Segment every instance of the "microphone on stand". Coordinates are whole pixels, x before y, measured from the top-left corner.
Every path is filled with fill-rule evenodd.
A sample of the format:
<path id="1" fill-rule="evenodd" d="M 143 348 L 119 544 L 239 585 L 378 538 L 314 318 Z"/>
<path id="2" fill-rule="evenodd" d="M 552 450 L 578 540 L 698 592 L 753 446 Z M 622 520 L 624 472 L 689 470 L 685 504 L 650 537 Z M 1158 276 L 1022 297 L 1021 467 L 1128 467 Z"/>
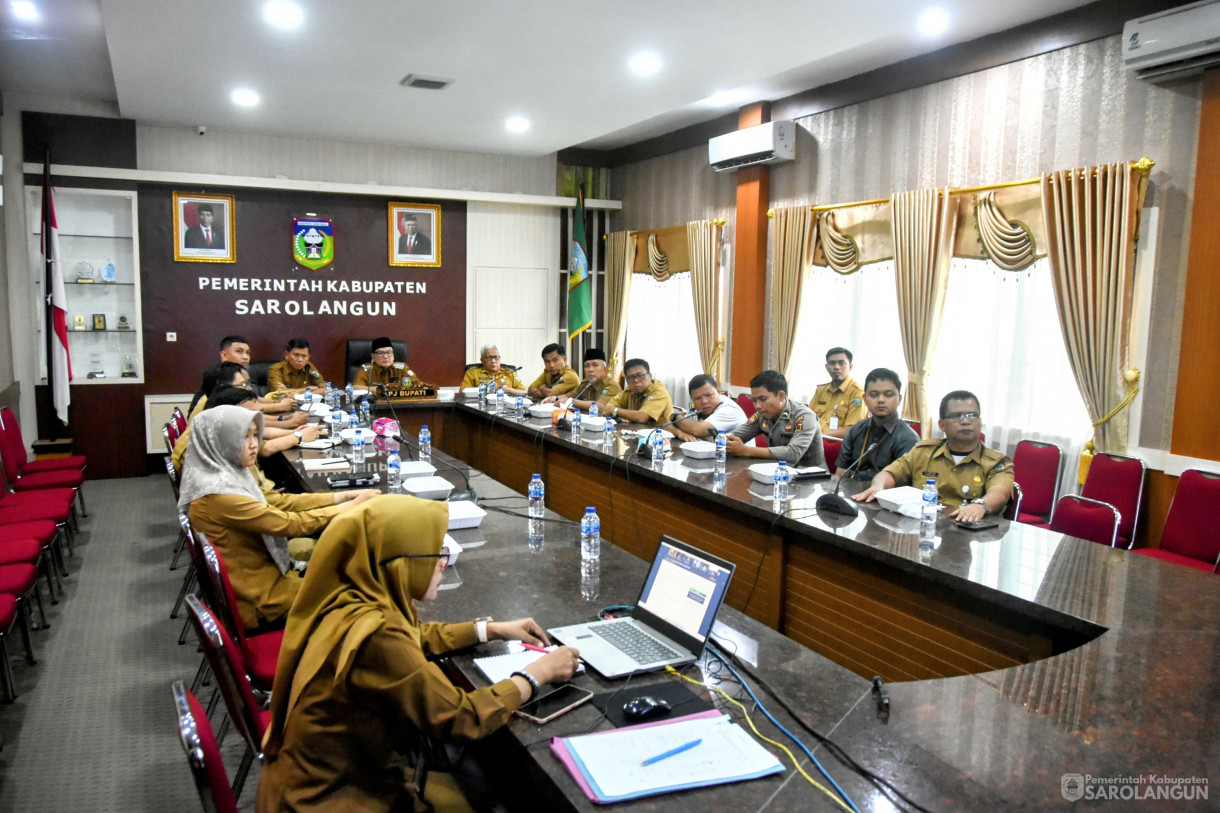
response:
<path id="1" fill-rule="evenodd" d="M 843 480 L 867 458 L 875 449 L 879 445 L 879 441 L 869 445 L 856 461 L 849 466 L 839 478 L 833 492 L 821 495 L 815 503 L 816 508 L 822 510 L 853 517 L 857 515 L 859 510 L 856 504 L 852 501 L 839 495 L 840 490 Z"/>
<path id="2" fill-rule="evenodd" d="M 671 420 L 667 422 L 648 429 L 646 433 L 638 436 L 636 454 L 643 456 L 651 456 L 652 453 L 649 444 L 653 431 L 666 428 L 688 417 L 691 413 L 683 409 L 678 409 L 675 413 L 671 414 Z"/>
<path id="3" fill-rule="evenodd" d="M 430 461 L 441 465 L 461 475 L 466 489 L 451 494 L 447 501 L 457 501 L 468 500 L 478 504 L 478 497 L 471 485 L 466 471 L 434 455 Z M 393 436 L 393 439 L 409 447 L 415 449 L 418 455 L 419 448 L 417 444 L 407 439 L 401 432 Z"/>

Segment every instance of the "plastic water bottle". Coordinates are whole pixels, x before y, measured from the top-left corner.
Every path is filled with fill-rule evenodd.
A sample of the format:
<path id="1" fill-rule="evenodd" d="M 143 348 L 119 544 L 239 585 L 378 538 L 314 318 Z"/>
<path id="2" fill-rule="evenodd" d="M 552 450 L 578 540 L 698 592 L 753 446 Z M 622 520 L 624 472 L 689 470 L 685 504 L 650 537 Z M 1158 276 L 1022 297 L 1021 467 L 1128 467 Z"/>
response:
<path id="1" fill-rule="evenodd" d="M 432 447 L 432 436 L 428 425 L 422 425 L 419 434 L 419 456 L 421 461 L 429 461 L 431 457 Z"/>
<path id="2" fill-rule="evenodd" d="M 329 408 L 333 393 L 333 388 L 331 382 L 327 381 L 325 384 L 325 400 Z"/>
<path id="3" fill-rule="evenodd" d="M 401 484 L 401 458 L 397 451 L 392 450 L 387 457 L 387 470 L 388 486 L 391 491 L 397 490 Z"/>
<path id="4" fill-rule="evenodd" d="M 518 394 L 515 400 L 515 409 L 514 411 L 515 419 L 519 421 L 523 419 L 524 415 L 524 400 L 522 395 Z"/>
<path id="5" fill-rule="evenodd" d="M 480 381 L 478 389 L 478 402 L 480 407 L 485 407 L 487 402 L 487 385 L 486 381 Z"/>
<path id="6" fill-rule="evenodd" d="M 582 421 L 580 409 L 574 409 L 570 422 L 571 430 L 571 435 L 570 437 L 573 442 L 579 442 L 581 437 L 582 427 Z"/>
<path id="7" fill-rule="evenodd" d="M 931 539 L 935 537 L 935 530 L 938 513 L 938 491 L 935 479 L 926 479 L 922 493 L 922 503 L 920 519 L 920 539 Z"/>
<path id="8" fill-rule="evenodd" d="M 600 417 L 600 412 L 599 407 L 596 401 L 592 401 L 590 405 L 588 413 L 590 417 Z"/>
<path id="9" fill-rule="evenodd" d="M 353 451 L 352 462 L 357 465 L 365 463 L 365 440 L 362 428 L 356 428 L 353 443 Z"/>
<path id="10" fill-rule="evenodd" d="M 665 455 L 664 450 L 664 435 L 660 429 L 654 429 L 651 436 L 650 441 L 652 449 L 652 462 L 655 464 L 663 464 Z"/>
<path id="11" fill-rule="evenodd" d="M 785 503 L 788 498 L 788 493 L 790 478 L 790 472 L 785 461 L 780 460 L 775 469 L 773 484 L 773 501 L 778 505 Z"/>
<path id="12" fill-rule="evenodd" d="M 304 391 L 303 405 L 305 410 L 307 411 L 312 407 L 313 399 L 313 394 L 312 387 L 307 386 Z"/>
<path id="13" fill-rule="evenodd" d="M 596 561 L 600 559 L 600 519 L 594 506 L 589 506 L 581 520 L 581 555 L 582 561 Z"/>
<path id="14" fill-rule="evenodd" d="M 359 408 L 359 416 L 362 423 L 369 424 L 371 423 L 371 412 L 368 399 L 366 398 L 361 398 Z"/>
<path id="15" fill-rule="evenodd" d="M 534 473 L 528 485 L 528 516 L 532 519 L 542 519 L 545 511 L 545 486 L 539 473 Z"/>
<path id="16" fill-rule="evenodd" d="M 603 429 L 603 446 L 607 451 L 614 445 L 616 431 L 614 420 L 610 417 L 606 417 Z"/>
<path id="17" fill-rule="evenodd" d="M 354 390 L 352 382 L 348 381 L 345 388 L 346 404 L 349 408 L 352 406 L 354 399 Z"/>
<path id="18" fill-rule="evenodd" d="M 337 438 L 344 425 L 344 416 L 342 411 L 336 404 L 330 417 L 331 433 L 332 437 Z"/>
<path id="19" fill-rule="evenodd" d="M 353 407 L 348 417 L 348 427 L 355 430 L 359 425 L 359 419 L 356 411 Z"/>
<path id="20" fill-rule="evenodd" d="M 591 561 L 581 561 L 581 595 L 583 600 L 590 601 L 597 599 L 600 592 L 600 563 L 596 560 Z"/>
<path id="21" fill-rule="evenodd" d="M 725 476 L 726 472 L 727 456 L 727 436 L 723 431 L 719 431 L 716 435 L 714 457 L 714 476 L 721 477 Z"/>
<path id="22" fill-rule="evenodd" d="M 532 518 L 528 520 L 528 540 L 530 553 L 539 554 L 543 551 L 545 544 L 545 520 Z"/>
<path id="23" fill-rule="evenodd" d="M 496 414 L 502 414 L 505 406 L 505 395 L 504 388 L 501 386 L 497 388 L 496 395 Z"/>

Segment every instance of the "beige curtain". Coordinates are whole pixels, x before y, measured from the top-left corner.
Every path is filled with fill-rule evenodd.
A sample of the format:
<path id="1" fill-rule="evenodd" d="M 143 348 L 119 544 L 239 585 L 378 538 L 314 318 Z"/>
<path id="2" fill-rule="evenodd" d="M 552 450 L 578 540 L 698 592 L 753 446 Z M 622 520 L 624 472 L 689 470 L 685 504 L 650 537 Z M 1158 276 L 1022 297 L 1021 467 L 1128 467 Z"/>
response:
<path id="1" fill-rule="evenodd" d="M 705 372 L 715 375 L 717 382 L 722 382 L 721 365 L 723 342 L 719 318 L 720 310 L 720 228 L 712 219 L 687 223 L 687 233 L 697 338 L 701 363 Z"/>
<path id="2" fill-rule="evenodd" d="M 624 344 L 631 283 L 636 251 L 634 235 L 629 231 L 609 233 L 606 240 L 605 293 L 606 300 L 605 319 L 605 339 L 606 345 L 603 349 L 607 356 L 609 366 L 612 371 L 620 371 L 619 365 Z"/>
<path id="3" fill-rule="evenodd" d="M 800 310 L 802 285 L 812 266 L 813 247 L 816 239 L 816 221 L 808 205 L 775 209 L 772 218 L 773 272 L 773 287 L 770 324 L 773 330 L 777 369 L 787 376 L 793 349 L 798 317 Z"/>
<path id="4" fill-rule="evenodd" d="M 659 246 L 657 236 L 654 232 L 648 236 L 646 243 L 649 273 L 659 282 L 663 282 L 669 279 L 671 272 L 668 255 Z"/>
<path id="5" fill-rule="evenodd" d="M 835 212 L 829 211 L 820 215 L 818 223 L 819 241 L 823 256 L 831 269 L 840 274 L 850 274 L 860 269 L 860 254 L 858 245 L 853 238 L 838 229 Z"/>
<path id="6" fill-rule="evenodd" d="M 976 211 L 978 231 L 981 242 L 991 262 L 1003 270 L 1016 271 L 1026 268 L 1036 260 L 1033 237 L 1028 227 L 1019 221 L 1009 221 L 996 202 L 994 190 L 978 195 Z"/>
<path id="7" fill-rule="evenodd" d="M 944 303 L 956 224 L 957 208 L 948 190 L 930 189 L 894 194 L 891 199 L 895 270 L 899 317 L 905 361 L 908 369 L 908 384 L 905 399 L 905 415 L 923 423 L 923 436 L 927 438 L 931 417 L 925 383 L 936 345 Z"/>
<path id="8" fill-rule="evenodd" d="M 1121 453 L 1126 451 L 1127 415 L 1120 410 L 1129 400 L 1135 382 L 1128 383 L 1129 331 L 1133 291 L 1135 239 L 1142 187 L 1128 163 L 1122 162 L 1089 169 L 1053 172 L 1042 177 L 1042 205 L 1056 303 L 1067 352 L 1081 394 L 1095 426 L 1094 443 L 1096 450 Z"/>

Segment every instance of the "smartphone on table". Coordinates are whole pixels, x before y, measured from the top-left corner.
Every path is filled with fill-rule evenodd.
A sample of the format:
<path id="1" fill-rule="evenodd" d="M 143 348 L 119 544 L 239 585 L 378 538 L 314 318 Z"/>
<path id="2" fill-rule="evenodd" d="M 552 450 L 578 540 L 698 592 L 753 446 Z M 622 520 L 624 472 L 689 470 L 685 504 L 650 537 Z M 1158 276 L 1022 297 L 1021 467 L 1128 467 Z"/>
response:
<path id="1" fill-rule="evenodd" d="M 519 708 L 515 714 L 539 724 L 547 723 L 588 701 L 594 695 L 591 690 L 568 684 L 564 684 L 554 690 L 534 698 Z"/>

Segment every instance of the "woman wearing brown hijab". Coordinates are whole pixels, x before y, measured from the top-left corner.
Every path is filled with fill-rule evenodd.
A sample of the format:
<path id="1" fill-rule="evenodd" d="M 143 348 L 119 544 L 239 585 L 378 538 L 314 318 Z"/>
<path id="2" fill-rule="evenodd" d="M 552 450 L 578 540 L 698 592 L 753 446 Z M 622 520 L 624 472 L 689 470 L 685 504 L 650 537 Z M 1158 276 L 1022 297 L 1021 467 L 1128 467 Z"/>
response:
<path id="1" fill-rule="evenodd" d="M 411 600 L 433 600 L 449 555 L 441 547 L 448 520 L 446 503 L 387 494 L 334 519 L 321 538 L 289 616 L 275 679 L 256 807 L 259 813 L 411 810 L 412 804 L 396 754 L 414 732 L 454 741 L 478 739 L 499 728 L 532 693 L 530 680 L 517 676 L 469 693 L 456 688 L 429 657 L 480 642 L 475 623 L 421 623 Z M 577 665 L 577 651 L 564 647 L 532 663 L 526 670 L 538 684 L 570 678 Z M 486 624 L 486 636 L 548 644 L 546 634 L 532 619 Z"/>

